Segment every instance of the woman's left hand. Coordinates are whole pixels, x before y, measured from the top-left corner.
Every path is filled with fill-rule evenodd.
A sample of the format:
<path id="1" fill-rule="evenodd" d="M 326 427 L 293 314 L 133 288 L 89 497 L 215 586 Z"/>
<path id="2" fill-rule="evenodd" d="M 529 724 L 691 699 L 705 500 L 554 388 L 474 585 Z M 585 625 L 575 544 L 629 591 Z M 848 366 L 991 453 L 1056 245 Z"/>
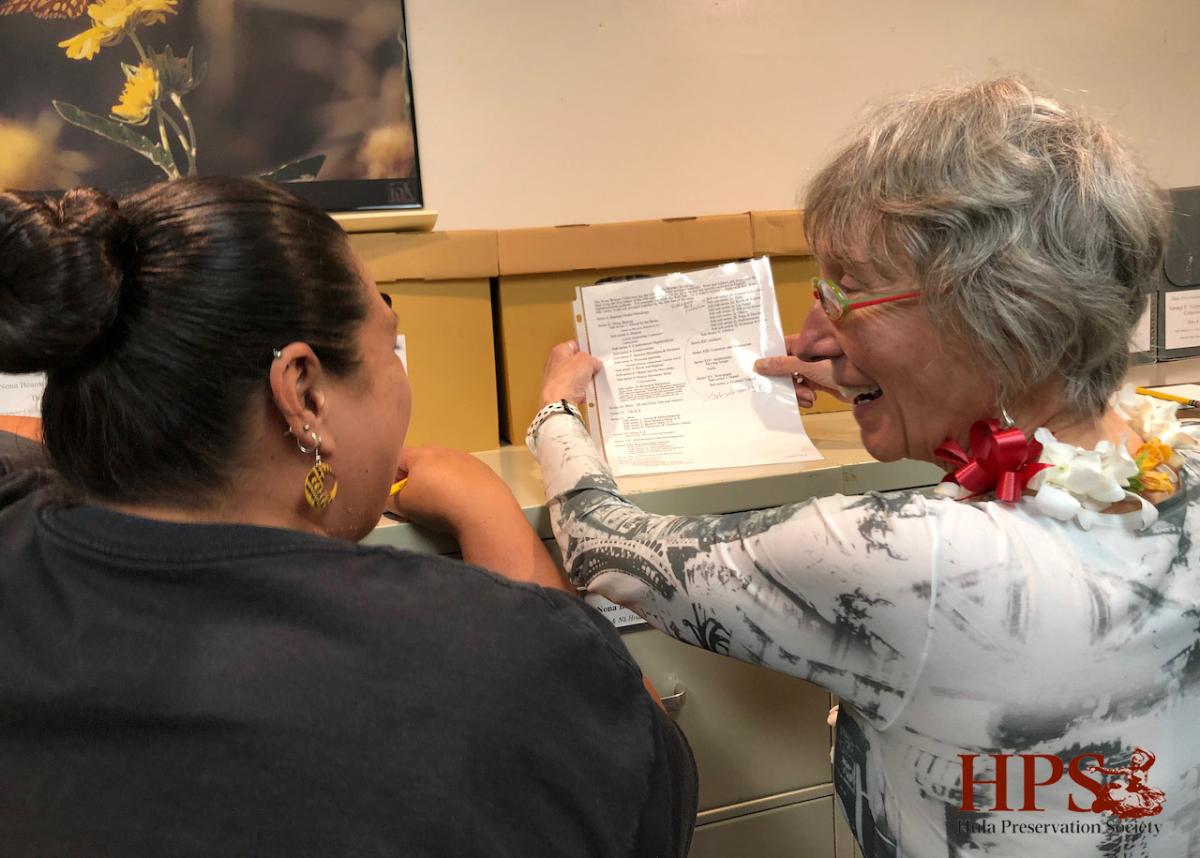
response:
<path id="1" fill-rule="evenodd" d="M 799 405 L 804 408 L 813 407 L 819 392 L 828 393 L 844 402 L 849 400 L 842 394 L 833 378 L 831 361 L 827 359 L 809 361 L 801 358 L 801 334 L 785 335 L 786 356 L 765 357 L 756 361 L 755 370 L 762 375 L 779 377 L 791 376 Z"/>
<path id="2" fill-rule="evenodd" d="M 582 351 L 574 340 L 556 344 L 551 350 L 545 364 L 541 389 L 541 404 L 546 404 L 565 400 L 574 404 L 582 403 L 593 376 L 603 368 L 603 362 Z"/>

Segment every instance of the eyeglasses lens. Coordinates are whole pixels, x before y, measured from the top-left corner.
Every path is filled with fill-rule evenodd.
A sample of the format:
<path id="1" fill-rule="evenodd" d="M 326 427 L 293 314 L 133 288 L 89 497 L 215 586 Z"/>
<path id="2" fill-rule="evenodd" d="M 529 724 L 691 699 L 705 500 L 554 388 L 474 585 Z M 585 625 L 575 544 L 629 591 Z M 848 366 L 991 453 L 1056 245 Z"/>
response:
<path id="1" fill-rule="evenodd" d="M 831 321 L 836 321 L 840 319 L 844 311 L 843 303 L 839 301 L 832 285 L 825 279 L 818 280 L 818 289 L 823 308 Z"/>

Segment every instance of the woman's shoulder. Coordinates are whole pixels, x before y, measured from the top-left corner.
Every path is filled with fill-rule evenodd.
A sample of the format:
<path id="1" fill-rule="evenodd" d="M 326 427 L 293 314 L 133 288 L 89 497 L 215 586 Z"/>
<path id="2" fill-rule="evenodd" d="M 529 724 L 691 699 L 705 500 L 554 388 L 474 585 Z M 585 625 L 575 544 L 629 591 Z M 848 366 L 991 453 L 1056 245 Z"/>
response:
<path id="1" fill-rule="evenodd" d="M 638 670 L 611 623 L 578 596 L 564 591 L 511 580 L 485 569 L 450 557 L 420 553 L 392 547 L 360 544 L 353 547 L 353 553 L 346 566 L 354 566 L 358 573 L 406 595 L 413 595 L 414 588 L 436 609 L 453 613 L 457 625 L 469 616 L 496 632 L 504 631 L 519 636 L 518 645 L 525 646 L 540 638 L 560 645 L 606 650 L 628 669 Z"/>
<path id="2" fill-rule="evenodd" d="M 988 500 L 959 500 L 939 494 L 936 486 L 883 492 L 873 491 L 858 495 L 833 495 L 813 500 L 820 513 L 826 517 L 839 513 L 856 520 L 860 530 L 864 528 L 891 531 L 900 530 L 917 531 L 931 535 L 942 529 L 962 527 L 971 528 L 989 526 Z"/>

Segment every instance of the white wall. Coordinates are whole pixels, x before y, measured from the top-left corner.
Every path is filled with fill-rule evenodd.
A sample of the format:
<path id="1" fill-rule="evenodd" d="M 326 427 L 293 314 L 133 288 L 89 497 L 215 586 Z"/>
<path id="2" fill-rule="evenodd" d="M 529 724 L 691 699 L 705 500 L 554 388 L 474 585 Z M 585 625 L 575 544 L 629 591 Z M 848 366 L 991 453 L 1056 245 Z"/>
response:
<path id="1" fill-rule="evenodd" d="M 1018 71 L 1058 98 L 1089 107 L 1135 145 L 1155 177 L 1166 186 L 1200 184 L 1200 0 L 612 0 L 406 0 L 417 122 L 427 204 L 440 212 L 439 229 L 502 228 L 620 220 L 791 207 L 806 177 L 828 155 L 866 102 L 913 89 Z"/>

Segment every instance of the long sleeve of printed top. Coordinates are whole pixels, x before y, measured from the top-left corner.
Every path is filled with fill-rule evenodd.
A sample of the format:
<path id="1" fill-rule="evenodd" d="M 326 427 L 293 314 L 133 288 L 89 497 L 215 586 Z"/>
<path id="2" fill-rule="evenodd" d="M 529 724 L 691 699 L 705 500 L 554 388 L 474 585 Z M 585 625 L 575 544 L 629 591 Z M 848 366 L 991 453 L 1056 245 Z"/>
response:
<path id="1" fill-rule="evenodd" d="M 1200 516 L 1200 479 L 1190 463 L 1181 474 L 1184 489 L 1159 507 L 1159 520 L 1147 528 L 1140 514 L 1097 516 L 1090 529 L 1041 516 L 1031 501 L 960 503 L 910 492 L 828 497 L 757 512 L 688 517 L 647 514 L 625 500 L 580 422 L 558 415 L 541 424 L 536 444 L 553 525 L 569 576 L 576 585 L 632 608 L 655 626 L 685 642 L 810 680 L 842 697 L 834 777 L 839 800 L 866 858 L 906 855 L 1200 856 L 1200 614 L 1200 542 L 1192 535 Z M 1025 806 L 1022 754 L 1044 756 L 1036 778 L 1046 779 L 1045 756 L 1068 762 L 1082 754 L 1098 754 L 1109 768 L 1128 767 L 1137 747 L 1158 754 L 1141 799 L 1152 804 L 1159 789 L 1167 795 L 1160 812 L 1127 831 L 1090 791 L 1065 776 L 1034 791 L 1039 812 L 981 813 L 996 805 L 994 754 L 1011 754 L 1006 798 L 1013 809 Z M 971 789 L 979 814 L 964 811 L 963 754 L 980 754 Z"/>
<path id="2" fill-rule="evenodd" d="M 542 425 L 537 444 L 553 525 L 572 583 L 634 609 L 653 625 L 690 644 L 817 682 L 851 702 L 878 727 L 888 723 L 902 708 L 921 671 L 928 643 L 932 600 L 939 554 L 956 548 L 940 544 L 938 504 L 919 495 L 832 497 L 760 511 L 714 516 L 662 516 L 646 514 L 622 498 L 604 462 L 579 422 L 557 416 Z M 875 574 L 885 558 L 887 574 Z"/>

